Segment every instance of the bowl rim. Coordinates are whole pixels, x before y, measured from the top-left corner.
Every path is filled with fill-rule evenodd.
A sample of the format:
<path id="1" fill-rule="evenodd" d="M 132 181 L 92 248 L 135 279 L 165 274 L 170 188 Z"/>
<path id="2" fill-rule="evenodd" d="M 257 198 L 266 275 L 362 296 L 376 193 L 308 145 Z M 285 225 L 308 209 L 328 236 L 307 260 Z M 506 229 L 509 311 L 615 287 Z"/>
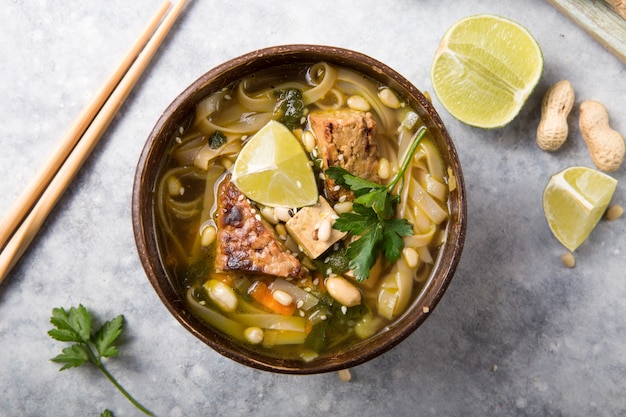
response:
<path id="1" fill-rule="evenodd" d="M 222 355 L 242 364 L 260 370 L 290 374 L 314 374 L 350 368 L 370 360 L 390 350 L 415 331 L 433 311 L 449 285 L 458 265 L 464 244 L 467 224 L 466 194 L 463 175 L 458 154 L 451 138 L 438 113 L 423 93 L 404 77 L 385 64 L 363 53 L 335 46 L 304 44 L 288 44 L 258 49 L 228 60 L 210 69 L 194 81 L 178 95 L 162 113 L 143 146 L 136 169 L 132 192 L 132 217 L 133 231 L 139 257 L 148 279 L 161 301 L 182 326 L 207 345 Z M 448 221 L 446 235 L 453 238 L 453 245 L 446 244 L 440 249 L 433 271 L 437 271 L 437 285 L 434 291 L 429 291 L 436 274 L 431 273 L 428 281 L 407 310 L 383 331 L 348 350 L 310 362 L 283 360 L 268 356 L 250 355 L 251 351 L 229 344 L 227 338 L 187 311 L 182 295 L 176 292 L 160 260 L 159 251 L 154 232 L 151 228 L 154 221 L 151 208 L 145 209 L 154 191 L 155 181 L 161 162 L 157 150 L 165 148 L 167 140 L 179 124 L 176 119 L 188 115 L 200 98 L 231 83 L 260 66 L 269 65 L 276 66 L 286 63 L 304 62 L 326 61 L 332 64 L 352 68 L 391 87 L 402 94 L 410 102 L 413 108 L 420 108 L 440 134 L 442 143 L 437 143 L 440 150 L 445 145 L 444 159 L 453 171 L 457 182 L 456 189 L 449 198 L 451 217 L 456 221 Z M 445 266 L 441 263 L 445 255 L 450 260 Z"/>

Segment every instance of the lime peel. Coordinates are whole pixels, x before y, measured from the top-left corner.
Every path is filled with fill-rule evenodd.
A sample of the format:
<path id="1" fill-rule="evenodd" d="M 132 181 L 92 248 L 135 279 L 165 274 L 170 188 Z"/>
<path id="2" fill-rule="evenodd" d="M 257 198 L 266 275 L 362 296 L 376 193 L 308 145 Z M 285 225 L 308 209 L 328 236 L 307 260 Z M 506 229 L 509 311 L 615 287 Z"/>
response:
<path id="1" fill-rule="evenodd" d="M 431 78 L 434 90 L 442 105 L 453 116 L 462 122 L 479 128 L 494 128 L 504 126 L 515 118 L 536 86 L 543 72 L 543 56 L 540 46 L 527 29 L 508 19 L 493 15 L 483 14 L 467 17 L 458 21 L 445 33 L 435 54 L 431 70 Z"/>
<path id="2" fill-rule="evenodd" d="M 543 198 L 544 213 L 550 229 L 559 242 L 572 252 L 578 248 L 589 236 L 606 211 L 617 186 L 617 180 L 603 173 L 587 167 L 570 167 L 552 176 L 549 181 L 544 191 Z"/>
<path id="3" fill-rule="evenodd" d="M 297 208 L 316 204 L 319 196 L 316 182 L 311 163 L 299 141 L 289 129 L 278 121 L 271 120 L 254 134 L 244 146 L 238 156 L 233 166 L 232 181 L 246 197 L 265 206 Z"/>

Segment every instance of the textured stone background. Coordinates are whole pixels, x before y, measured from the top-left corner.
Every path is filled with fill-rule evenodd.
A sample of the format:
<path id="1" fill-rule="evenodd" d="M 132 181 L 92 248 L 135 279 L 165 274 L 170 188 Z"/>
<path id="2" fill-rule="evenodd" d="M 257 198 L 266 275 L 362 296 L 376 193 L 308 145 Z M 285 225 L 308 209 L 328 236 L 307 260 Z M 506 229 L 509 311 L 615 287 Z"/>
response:
<path id="1" fill-rule="evenodd" d="M 570 165 L 592 166 L 577 125 L 578 105 L 584 99 L 598 99 L 606 104 L 614 127 L 626 134 L 626 66 L 545 1 L 410 0 L 344 2 L 323 0 L 279 2 L 193 0 L 81 172 L 45 224 L 30 249 L 0 288 L 0 416 L 96 416 L 107 407 L 121 417 L 139 414 L 97 371 L 86 368 L 59 373 L 57 365 L 49 361 L 62 347 L 47 336 L 52 307 L 85 304 L 104 320 L 122 312 L 128 321 L 121 355 L 109 363 L 109 369 L 135 397 L 160 416 L 222 415 L 291 416 L 518 416 L 553 416 L 626 415 L 626 365 L 626 285 L 625 281 L 626 219 L 601 224 L 577 253 L 578 265 L 570 271 L 558 260 L 564 250 L 550 233 L 543 216 L 541 194 L 549 176 Z M 203 73 L 221 62 L 257 48 L 288 43 L 330 44 L 362 51 L 394 67 L 422 90 L 432 91 L 428 70 L 439 40 L 451 23 L 467 15 L 484 12 L 503 15 L 524 24 L 541 43 L 546 61 L 543 78 L 519 116 L 506 128 L 490 131 L 471 128 L 456 121 L 433 99 L 456 142 L 464 170 L 469 199 L 469 225 L 465 249 L 458 271 L 443 300 L 422 327 L 392 351 L 352 370 L 353 382 L 341 383 L 335 373 L 305 377 L 278 375 L 249 369 L 218 355 L 185 331 L 165 309 L 145 277 L 136 253 L 130 218 L 131 190 L 135 166 L 144 141 L 162 111 L 177 94 Z M 0 214 L 5 211 L 159 5 L 161 1 L 91 0 L 77 2 L 12 0 L 0 7 L 0 189 Z M 549 85 L 567 77 L 577 92 L 569 142 L 557 154 L 544 153 L 534 144 L 541 97 Z M 613 201 L 626 206 L 624 167 L 613 175 L 621 181 Z"/>

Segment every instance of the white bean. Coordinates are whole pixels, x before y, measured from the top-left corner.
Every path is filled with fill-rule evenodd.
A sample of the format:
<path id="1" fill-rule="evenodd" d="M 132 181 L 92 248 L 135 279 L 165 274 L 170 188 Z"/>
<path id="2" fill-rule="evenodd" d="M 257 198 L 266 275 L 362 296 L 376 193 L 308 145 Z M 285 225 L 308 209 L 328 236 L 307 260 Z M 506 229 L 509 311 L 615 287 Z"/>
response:
<path id="1" fill-rule="evenodd" d="M 262 342 L 264 338 L 264 332 L 261 328 L 254 326 L 251 327 L 249 327 L 244 330 L 244 336 L 249 343 L 254 344 L 258 344 Z"/>
<path id="2" fill-rule="evenodd" d="M 285 225 L 281 223 L 280 223 L 275 226 L 275 228 L 276 232 L 279 238 L 280 239 L 284 241 L 287 239 L 287 231 Z"/>
<path id="3" fill-rule="evenodd" d="M 211 225 L 209 225 L 202 230 L 201 235 L 201 242 L 202 246 L 206 247 L 211 245 L 216 239 L 217 232 L 215 227 Z"/>
<path id="4" fill-rule="evenodd" d="M 305 149 L 308 153 L 311 153 L 315 147 L 315 142 L 316 144 L 315 138 L 312 132 L 307 130 L 303 133 L 302 138 L 302 142 Z"/>
<path id="5" fill-rule="evenodd" d="M 326 242 L 330 239 L 332 231 L 332 225 L 330 219 L 326 219 L 321 222 L 321 223 L 318 230 L 317 235 L 319 241 Z"/>
<path id="6" fill-rule="evenodd" d="M 342 277 L 335 276 L 327 278 L 325 283 L 329 294 L 338 302 L 347 307 L 355 306 L 361 303 L 361 294 L 358 288 Z"/>
<path id="7" fill-rule="evenodd" d="M 261 209 L 261 214 L 266 220 L 272 224 L 276 225 L 279 221 L 275 214 L 275 212 L 274 208 L 267 206 L 266 206 Z"/>
<path id="8" fill-rule="evenodd" d="M 167 186 L 169 195 L 172 196 L 182 195 L 184 193 L 184 189 L 181 183 L 178 178 L 174 177 L 170 177 L 167 181 Z"/>
<path id="9" fill-rule="evenodd" d="M 383 157 L 379 160 L 378 171 L 378 175 L 382 180 L 390 178 L 391 174 L 391 168 L 390 163 L 388 159 Z"/>
<path id="10" fill-rule="evenodd" d="M 388 107 L 393 109 L 397 109 L 401 107 L 401 102 L 393 91 L 389 88 L 384 88 L 379 91 L 378 95 L 383 104 Z"/>
<path id="11" fill-rule="evenodd" d="M 204 286 L 210 298 L 218 307 L 227 312 L 233 312 L 237 309 L 238 300 L 236 295 L 231 287 L 221 281 L 214 279 L 210 279 Z"/>
<path id="12" fill-rule="evenodd" d="M 274 290 L 272 293 L 272 297 L 279 303 L 284 306 L 288 306 L 292 304 L 293 302 L 293 297 L 289 294 L 286 292 L 282 290 Z"/>
<path id="13" fill-rule="evenodd" d="M 347 100 L 347 106 L 354 110 L 364 111 L 365 112 L 370 110 L 370 105 L 368 101 L 363 97 L 359 95 L 351 95 Z"/>
<path id="14" fill-rule="evenodd" d="M 353 207 L 353 203 L 350 201 L 343 201 L 345 202 L 340 202 L 334 205 L 333 208 L 338 214 L 347 213 L 352 211 Z"/>
<path id="15" fill-rule="evenodd" d="M 286 207 L 276 207 L 275 209 L 274 207 L 274 212 L 277 219 L 283 222 L 287 222 L 290 218 L 291 220 L 291 216 L 289 213 L 289 209 Z"/>

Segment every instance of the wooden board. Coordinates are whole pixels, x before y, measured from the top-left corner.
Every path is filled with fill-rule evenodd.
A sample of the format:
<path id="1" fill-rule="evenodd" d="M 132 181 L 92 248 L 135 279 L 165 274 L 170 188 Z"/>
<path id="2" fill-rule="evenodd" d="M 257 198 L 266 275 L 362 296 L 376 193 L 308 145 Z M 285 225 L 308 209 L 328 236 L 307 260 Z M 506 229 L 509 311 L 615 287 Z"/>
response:
<path id="1" fill-rule="evenodd" d="M 622 62 L 626 63 L 626 20 L 617 14 L 617 13 L 608 3 L 603 0 L 547 0 L 557 9 L 568 17 L 592 36 L 600 43 L 619 58 Z"/>

